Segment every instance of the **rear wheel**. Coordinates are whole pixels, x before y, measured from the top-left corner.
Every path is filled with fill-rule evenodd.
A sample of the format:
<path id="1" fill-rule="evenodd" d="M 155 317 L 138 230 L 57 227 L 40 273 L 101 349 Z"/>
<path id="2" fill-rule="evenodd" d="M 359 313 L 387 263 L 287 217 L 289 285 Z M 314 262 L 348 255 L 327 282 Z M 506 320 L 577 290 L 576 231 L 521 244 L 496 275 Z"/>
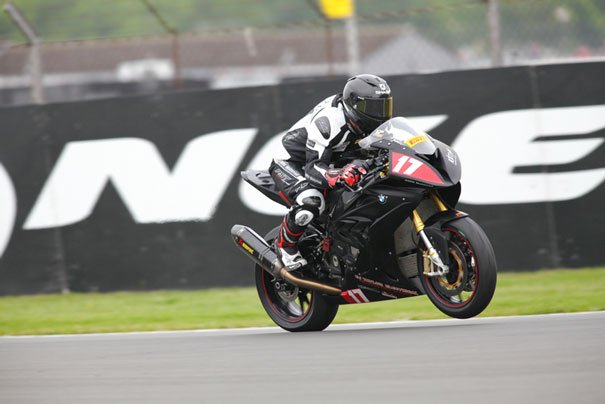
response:
<path id="1" fill-rule="evenodd" d="M 444 224 L 441 229 L 446 235 L 448 240 L 449 270 L 448 274 L 441 276 L 430 277 L 420 273 L 423 285 L 428 297 L 437 308 L 449 316 L 457 318 L 468 318 L 476 316 L 484 310 L 490 302 L 495 291 L 497 276 L 497 268 L 494 252 L 488 238 L 478 224 L 467 216 L 449 223 Z M 429 262 L 426 258 L 419 267 L 428 269 Z"/>
<path id="2" fill-rule="evenodd" d="M 320 331 L 326 328 L 334 319 L 338 310 L 338 303 L 332 301 L 320 292 L 301 288 L 274 277 L 256 264 L 255 269 L 255 276 L 257 291 L 263 307 L 272 320 L 283 329 L 294 332 L 303 331 Z M 275 228 L 265 236 L 265 240 L 271 244 L 277 235 L 279 228 Z"/>

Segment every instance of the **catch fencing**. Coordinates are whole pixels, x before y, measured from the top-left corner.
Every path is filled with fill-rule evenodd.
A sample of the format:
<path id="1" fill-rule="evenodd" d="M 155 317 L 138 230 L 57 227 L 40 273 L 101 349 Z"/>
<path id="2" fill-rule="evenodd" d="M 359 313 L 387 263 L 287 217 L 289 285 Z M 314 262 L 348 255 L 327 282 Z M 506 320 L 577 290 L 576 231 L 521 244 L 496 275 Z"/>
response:
<path id="1" fill-rule="evenodd" d="M 343 80 L 320 80 L 311 82 L 238 89 L 196 91 L 0 109 L 0 196 L 0 294 L 76 291 L 132 290 L 250 285 L 253 281 L 252 264 L 233 247 L 228 231 L 234 223 L 249 225 L 262 234 L 278 224 L 283 210 L 240 180 L 239 171 L 249 168 L 265 169 L 273 156 L 280 154 L 280 134 L 321 99 L 342 89 Z M 461 209 L 475 217 L 492 241 L 501 271 L 600 265 L 605 263 L 602 208 L 605 200 L 605 63 L 582 64 L 533 66 L 388 77 L 395 100 L 395 114 L 404 115 L 433 136 L 452 145 L 460 154 L 463 171 Z"/>
<path id="2" fill-rule="evenodd" d="M 317 0 L 282 1 L 268 0 L 254 2 L 239 0 L 215 2 L 155 0 L 125 0 L 109 4 L 104 0 L 88 0 L 75 7 L 68 0 L 55 0 L 52 5 L 14 0 L 39 34 L 41 42 L 40 58 L 47 102 L 67 101 L 154 92 L 163 87 L 182 89 L 217 88 L 275 84 L 303 78 L 347 76 L 363 72 L 385 75 L 394 75 L 520 65 L 542 62 L 600 59 L 605 58 L 605 2 L 601 0 L 426 0 L 386 1 L 356 0 L 356 34 L 350 43 L 345 21 L 324 19 L 317 10 Z M 0 55 L 0 105 L 23 105 L 31 102 L 29 91 L 30 49 L 12 21 L 5 15 L 0 22 Z M 491 14 L 489 4 L 498 4 Z M 149 13 L 149 4 L 158 14 Z M 349 52 L 352 42 L 357 52 Z"/>

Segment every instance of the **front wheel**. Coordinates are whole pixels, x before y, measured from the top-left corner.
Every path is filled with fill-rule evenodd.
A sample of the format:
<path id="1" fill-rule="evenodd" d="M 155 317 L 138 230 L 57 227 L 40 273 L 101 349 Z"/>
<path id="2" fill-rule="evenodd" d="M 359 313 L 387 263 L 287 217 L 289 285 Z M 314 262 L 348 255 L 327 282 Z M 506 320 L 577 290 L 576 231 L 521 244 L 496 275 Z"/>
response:
<path id="1" fill-rule="evenodd" d="M 256 288 L 263 307 L 272 320 L 280 327 L 290 332 L 309 331 L 321 331 L 331 324 L 338 311 L 338 303 L 332 301 L 320 292 L 301 288 L 274 277 L 258 265 L 255 265 L 255 272 Z M 270 245 L 278 234 L 279 228 L 275 228 L 264 237 Z"/>
<path id="2" fill-rule="evenodd" d="M 468 318 L 476 316 L 484 310 L 490 302 L 495 291 L 497 276 L 497 268 L 494 251 L 486 235 L 477 223 L 468 217 L 464 217 L 443 225 L 441 229 L 446 235 L 448 241 L 449 271 L 447 275 L 431 277 L 423 274 L 423 268 L 430 264 L 426 258 L 419 267 L 423 286 L 428 297 L 437 308 L 448 316 L 459 318 Z"/>

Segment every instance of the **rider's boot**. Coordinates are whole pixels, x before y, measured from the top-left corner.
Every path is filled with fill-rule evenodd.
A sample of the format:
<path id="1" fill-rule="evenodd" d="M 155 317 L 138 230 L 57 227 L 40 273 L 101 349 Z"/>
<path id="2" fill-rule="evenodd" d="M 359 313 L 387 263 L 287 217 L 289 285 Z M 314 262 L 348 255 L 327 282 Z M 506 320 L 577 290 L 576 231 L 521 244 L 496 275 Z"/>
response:
<path id="1" fill-rule="evenodd" d="M 290 211 L 284 218 L 281 224 L 279 234 L 275 241 L 277 254 L 278 254 L 287 270 L 295 270 L 307 265 L 307 260 L 303 258 L 298 248 L 298 242 L 305 230 L 308 224 L 302 225 L 297 224 L 295 212 Z"/>

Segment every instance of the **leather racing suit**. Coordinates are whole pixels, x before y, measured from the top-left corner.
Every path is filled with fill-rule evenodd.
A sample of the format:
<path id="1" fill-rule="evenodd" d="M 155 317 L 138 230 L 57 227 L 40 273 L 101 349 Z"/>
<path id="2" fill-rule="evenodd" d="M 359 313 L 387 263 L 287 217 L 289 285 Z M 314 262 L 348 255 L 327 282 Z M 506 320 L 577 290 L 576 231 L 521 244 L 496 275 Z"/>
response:
<path id="1" fill-rule="evenodd" d="M 276 240 L 276 246 L 285 265 L 291 269 L 307 264 L 298 251 L 298 241 L 311 221 L 325 210 L 324 192 L 336 185 L 338 174 L 328 166 L 345 151 L 356 146 L 357 135 L 351 131 L 344 114 L 341 95 L 334 95 L 327 98 L 314 107 L 309 113 L 293 125 L 282 138 L 282 144 L 291 157 L 287 160 L 273 160 L 269 170 L 281 195 L 291 207 L 289 211 L 282 220 L 279 236 Z"/>

